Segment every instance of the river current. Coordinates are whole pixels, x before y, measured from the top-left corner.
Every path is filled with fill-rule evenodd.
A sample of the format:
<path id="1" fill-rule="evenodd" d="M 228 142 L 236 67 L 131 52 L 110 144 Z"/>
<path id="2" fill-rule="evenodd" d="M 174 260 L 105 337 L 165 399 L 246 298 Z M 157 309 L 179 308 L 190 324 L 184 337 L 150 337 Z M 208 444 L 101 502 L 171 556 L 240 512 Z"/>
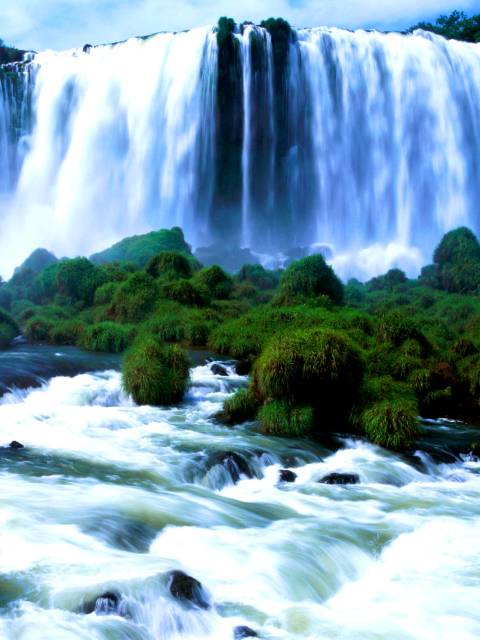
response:
<path id="1" fill-rule="evenodd" d="M 36 347 L 20 347 L 2 354 L 2 377 L 9 357 L 13 363 L 67 358 L 82 364 L 78 375 L 62 370 L 62 375 L 38 377 L 32 386 L 21 391 L 12 386 L 0 400 L 0 519 L 0 638 L 7 640 L 116 640 L 229 639 L 237 626 L 248 626 L 265 639 L 467 640 L 480 637 L 479 589 L 480 585 L 480 464 L 459 453 L 479 438 L 477 429 L 449 421 L 424 422 L 425 432 L 417 449 L 407 456 L 388 452 L 359 439 L 332 433 L 324 443 L 264 436 L 253 422 L 232 429 L 214 423 L 211 417 L 227 396 L 246 383 L 226 362 L 229 377 L 213 375 L 205 353 L 197 353 L 190 384 L 182 404 L 173 408 L 138 407 L 122 393 L 117 359 L 89 360 L 78 351 L 61 349 L 42 352 Z M 175 599 L 168 590 L 171 571 L 180 570 L 202 582 L 206 609 Z M 358 473 L 360 484 L 344 486 L 322 484 L 318 480 L 333 471 Z M 106 592 L 118 594 L 118 607 L 108 614 L 101 606 L 87 614 L 84 606 Z M 279 482 L 279 471 L 286 468 L 298 475 L 293 483 Z M 11 440 L 22 442 L 24 449 L 9 449 Z"/>

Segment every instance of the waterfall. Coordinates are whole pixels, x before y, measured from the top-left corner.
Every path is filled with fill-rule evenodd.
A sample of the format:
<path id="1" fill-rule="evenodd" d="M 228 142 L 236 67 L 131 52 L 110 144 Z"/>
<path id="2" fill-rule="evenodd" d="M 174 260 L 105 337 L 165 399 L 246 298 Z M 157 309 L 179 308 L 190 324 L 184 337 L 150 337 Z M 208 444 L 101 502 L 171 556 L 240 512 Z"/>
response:
<path id="1" fill-rule="evenodd" d="M 320 28 L 292 30 L 286 67 L 278 72 L 271 35 L 261 27 L 246 25 L 238 32 L 226 96 L 217 87 L 219 52 L 214 28 L 208 27 L 177 34 L 163 33 L 118 44 L 58 53 L 47 51 L 0 74 L 0 229 L 3 241 L 0 270 L 5 277 L 33 249 L 42 245 L 61 255 L 91 254 L 126 236 L 175 225 L 181 226 L 194 247 L 220 240 L 247 246 L 261 253 L 277 253 L 293 247 L 327 242 L 334 249 L 333 265 L 343 276 L 368 277 L 399 265 L 414 277 L 446 230 L 465 224 L 479 234 L 480 159 L 480 45 L 451 41 L 420 31 L 408 35 Z"/>

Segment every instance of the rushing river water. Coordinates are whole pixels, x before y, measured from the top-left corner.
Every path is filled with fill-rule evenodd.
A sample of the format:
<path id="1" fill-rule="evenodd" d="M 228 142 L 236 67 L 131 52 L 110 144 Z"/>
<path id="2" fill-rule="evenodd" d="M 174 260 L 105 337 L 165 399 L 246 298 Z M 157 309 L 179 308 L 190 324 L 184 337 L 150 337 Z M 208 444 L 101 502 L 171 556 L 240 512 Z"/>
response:
<path id="1" fill-rule="evenodd" d="M 217 425 L 210 419 L 227 395 L 247 381 L 231 372 L 228 378 L 213 375 L 203 353 L 197 353 L 188 393 L 180 406 L 168 409 L 135 406 L 121 391 L 117 359 L 97 360 L 74 350 L 42 351 L 21 346 L 2 355 L 2 375 L 9 357 L 24 362 L 68 358 L 73 364 L 68 375 L 38 381 L 39 387 L 6 393 L 0 401 L 0 444 L 23 442 L 25 449 L 0 449 L 0 638 L 7 640 L 170 640 L 176 638 L 233 638 L 234 627 L 246 624 L 263 638 L 460 640 L 480 637 L 479 587 L 480 583 L 480 465 L 456 453 L 479 439 L 475 428 L 449 422 L 430 422 L 416 455 L 399 456 L 358 440 L 332 435 L 326 444 L 264 436 L 251 423 L 232 429 Z M 181 570 L 201 581 L 208 608 L 196 607 L 172 598 L 168 586 L 172 570 Z M 83 607 L 106 592 L 118 593 L 119 605 L 112 613 L 81 613 Z M 334 471 L 355 472 L 361 477 L 358 485 L 338 486 L 318 483 L 325 474 Z M 298 475 L 294 483 L 279 482 L 279 469 L 290 468 Z M 221 462 L 226 451 L 238 454 L 237 465 Z M 83 372 L 88 361 L 92 372 L 73 375 L 75 368 Z"/>

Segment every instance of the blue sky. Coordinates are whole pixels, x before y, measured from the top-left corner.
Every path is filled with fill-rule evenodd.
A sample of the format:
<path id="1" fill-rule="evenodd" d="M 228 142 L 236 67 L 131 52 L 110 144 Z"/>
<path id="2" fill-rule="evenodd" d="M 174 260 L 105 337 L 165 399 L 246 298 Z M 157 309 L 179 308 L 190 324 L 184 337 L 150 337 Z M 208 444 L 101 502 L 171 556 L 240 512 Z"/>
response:
<path id="1" fill-rule="evenodd" d="M 49 48 L 59 50 L 82 46 L 86 43 L 96 44 L 116 41 L 160 31 L 176 31 L 215 23 L 222 14 L 233 17 L 239 22 L 249 19 L 256 22 L 271 16 L 286 18 L 293 25 L 300 27 L 323 26 L 336 26 L 350 28 L 404 29 L 423 19 L 433 19 L 443 13 L 449 13 L 456 8 L 470 14 L 479 12 L 479 0 L 247 0 L 242 1 L 234 0 L 17 0 L 13 2 L 7 0 L 0 3 L 0 36 L 9 44 L 23 48 L 39 51 Z"/>

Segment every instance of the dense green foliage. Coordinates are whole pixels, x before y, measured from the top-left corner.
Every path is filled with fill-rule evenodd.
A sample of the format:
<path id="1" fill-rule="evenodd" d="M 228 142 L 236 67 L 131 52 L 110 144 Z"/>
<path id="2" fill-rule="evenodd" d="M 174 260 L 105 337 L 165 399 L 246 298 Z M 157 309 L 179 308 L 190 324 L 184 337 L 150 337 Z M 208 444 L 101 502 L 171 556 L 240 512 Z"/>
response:
<path id="1" fill-rule="evenodd" d="M 17 48 L 5 45 L 4 40 L 0 38 L 0 65 L 17 62 L 21 62 L 23 59 L 23 55 L 25 51 L 17 49 Z"/>
<path id="2" fill-rule="evenodd" d="M 178 251 L 188 254 L 192 253 L 190 247 L 185 241 L 183 231 L 178 227 L 174 227 L 170 230 L 163 229 L 158 231 L 153 231 L 144 235 L 130 237 L 122 240 L 111 247 L 103 251 L 92 255 L 90 259 L 95 265 L 101 265 L 106 262 L 119 261 L 131 261 L 140 267 L 144 267 L 150 258 L 162 251 Z"/>
<path id="3" fill-rule="evenodd" d="M 428 22 L 421 22 L 408 30 L 412 31 L 416 29 L 421 29 L 435 33 L 449 39 L 453 39 L 473 43 L 480 42 L 480 14 L 474 15 L 469 18 L 464 12 L 454 11 L 449 16 L 443 15 L 437 19 L 435 24 Z"/>
<path id="4" fill-rule="evenodd" d="M 30 255 L 15 271 L 21 271 L 25 268 L 28 268 L 32 270 L 37 273 L 40 273 L 47 265 L 58 262 L 58 260 L 54 254 L 46 249 L 42 248 L 37 248 L 39 249 L 34 250 Z"/>
<path id="5" fill-rule="evenodd" d="M 47 258 L 44 268 L 34 260 L 21 266 L 7 283 L 0 284 L 0 347 L 5 348 L 20 330 L 29 341 L 63 345 L 75 345 L 96 351 L 127 352 L 124 367 L 124 387 L 140 403 L 164 404 L 178 401 L 185 387 L 188 368 L 182 348 L 164 348 L 164 341 L 209 348 L 252 363 L 251 385 L 228 398 L 218 419 L 229 425 L 257 419 L 268 432 L 287 435 L 320 434 L 330 430 L 354 430 L 383 447 L 405 449 L 420 433 L 418 415 L 480 419 L 480 311 L 479 284 L 480 248 L 473 232 L 462 227 L 446 234 L 434 252 L 434 264 L 424 268 L 418 280 L 410 280 L 396 268 L 364 284 L 352 278 L 345 287 L 319 254 L 293 262 L 285 271 L 269 271 L 258 265 L 246 264 L 232 277 L 216 265 L 203 268 L 189 253 L 171 248 L 152 254 L 142 268 L 130 261 L 110 261 L 99 266 L 84 258 L 50 262 L 44 251 L 31 254 Z"/>
<path id="6" fill-rule="evenodd" d="M 141 335 L 125 353 L 122 374 L 122 382 L 125 392 L 132 396 L 136 404 L 167 405 L 179 402 L 184 394 L 189 377 L 189 360 L 183 349 L 176 345 L 164 346 L 160 340 L 154 336 L 148 335 Z"/>

